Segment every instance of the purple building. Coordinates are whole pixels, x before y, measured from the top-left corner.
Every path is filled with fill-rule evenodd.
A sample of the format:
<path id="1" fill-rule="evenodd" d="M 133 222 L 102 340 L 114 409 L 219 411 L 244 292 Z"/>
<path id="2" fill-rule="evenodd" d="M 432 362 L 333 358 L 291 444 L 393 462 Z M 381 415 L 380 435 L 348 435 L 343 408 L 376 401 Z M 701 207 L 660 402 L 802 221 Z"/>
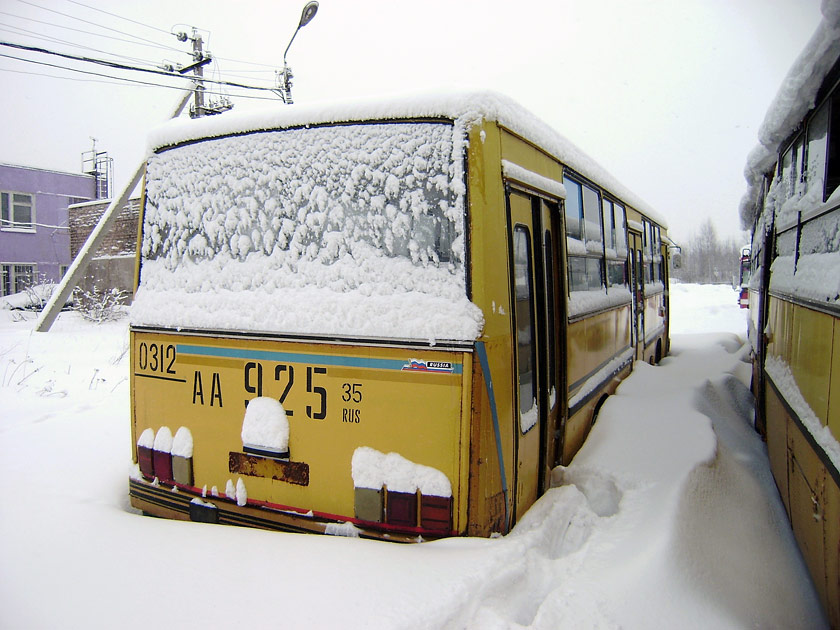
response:
<path id="1" fill-rule="evenodd" d="M 4 164 L 0 164 L 0 296 L 17 293 L 35 281 L 59 282 L 71 261 L 68 205 L 96 199 L 96 182 L 93 176 Z"/>

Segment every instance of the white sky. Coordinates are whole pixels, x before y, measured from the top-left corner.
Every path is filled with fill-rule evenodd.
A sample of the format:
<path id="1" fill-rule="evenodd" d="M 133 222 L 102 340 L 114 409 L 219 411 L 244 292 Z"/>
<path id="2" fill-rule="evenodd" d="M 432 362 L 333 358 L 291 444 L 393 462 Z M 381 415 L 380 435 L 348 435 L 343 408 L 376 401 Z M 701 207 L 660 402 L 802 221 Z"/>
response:
<path id="1" fill-rule="evenodd" d="M 295 74 L 293 96 L 297 103 L 448 87 L 491 89 L 507 93 L 571 139 L 669 219 L 672 237 L 685 241 L 709 215 L 721 236 L 741 238 L 737 204 L 746 188 L 742 173 L 747 154 L 757 143 L 757 130 L 781 81 L 820 21 L 819 0 L 533 0 L 529 3 L 462 0 L 321 0 L 317 17 L 298 34 L 287 59 Z M 176 23 L 203 29 L 207 47 L 218 61 L 205 74 L 236 82 L 265 85 L 271 83 L 306 0 L 252 0 L 237 3 L 221 0 L 0 0 L 0 40 L 104 59 L 110 51 L 131 56 L 122 63 L 176 61 L 187 65 L 190 46 L 167 34 Z M 79 172 L 81 152 L 91 148 L 91 137 L 114 158 L 117 187 L 133 172 L 144 154 L 147 130 L 167 117 L 178 97 L 176 90 L 113 83 L 109 80 L 0 57 L 4 120 L 0 128 L 0 162 Z M 145 81 L 174 83 L 159 76 L 124 72 L 1 47 L 0 53 Z M 124 40 L 137 35 L 171 50 L 95 36 L 93 32 Z M 268 104 L 264 101 L 234 98 L 238 110 Z M 86 50 L 42 38 L 48 36 L 96 49 Z M 149 28 L 87 7 L 95 7 L 161 30 Z"/>

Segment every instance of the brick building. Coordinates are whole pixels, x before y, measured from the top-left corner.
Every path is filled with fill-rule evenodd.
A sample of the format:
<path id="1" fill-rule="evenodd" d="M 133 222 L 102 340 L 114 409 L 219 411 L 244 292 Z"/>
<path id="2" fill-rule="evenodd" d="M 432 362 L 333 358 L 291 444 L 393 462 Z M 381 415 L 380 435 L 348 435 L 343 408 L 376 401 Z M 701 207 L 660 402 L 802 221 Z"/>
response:
<path id="1" fill-rule="evenodd" d="M 95 199 L 97 182 L 92 176 L 0 163 L 0 296 L 17 293 L 34 283 L 43 281 L 58 283 L 71 262 L 68 211 L 69 204 Z"/>
<path id="2" fill-rule="evenodd" d="M 116 288 L 124 290 L 130 297 L 133 291 L 133 283 L 140 204 L 139 197 L 129 200 L 120 212 L 87 266 L 84 280 L 78 284 L 89 291 L 95 286 L 101 290 Z M 70 233 L 70 257 L 75 258 L 111 201 L 109 199 L 71 205 L 69 211 Z"/>

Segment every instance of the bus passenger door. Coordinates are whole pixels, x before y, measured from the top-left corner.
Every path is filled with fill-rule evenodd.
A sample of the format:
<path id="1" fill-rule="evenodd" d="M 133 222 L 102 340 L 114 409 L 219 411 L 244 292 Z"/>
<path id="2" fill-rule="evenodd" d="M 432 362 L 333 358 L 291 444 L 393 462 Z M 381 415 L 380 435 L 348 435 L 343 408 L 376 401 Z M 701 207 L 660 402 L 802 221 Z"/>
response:
<path id="1" fill-rule="evenodd" d="M 515 476 L 514 518 L 519 519 L 545 489 L 554 460 L 555 437 L 562 397 L 559 381 L 562 372 L 557 361 L 560 347 L 557 323 L 559 316 L 557 283 L 560 275 L 556 271 L 559 211 L 557 205 L 519 191 L 508 190 L 510 243 L 511 281 L 516 387 L 514 405 L 516 412 L 514 435 L 516 469 Z"/>
<path id="2" fill-rule="evenodd" d="M 645 275 L 642 239 L 640 233 L 629 231 L 632 281 L 634 336 L 637 360 L 643 360 L 644 356 L 645 331 L 644 312 L 645 314 L 644 281 Z"/>
<path id="3" fill-rule="evenodd" d="M 543 371 L 546 383 L 542 389 L 545 397 L 546 420 L 543 424 L 543 443 L 541 468 L 543 472 L 540 494 L 549 486 L 551 469 L 560 464 L 562 457 L 567 402 L 565 377 L 566 373 L 565 354 L 562 350 L 566 347 L 565 322 L 565 276 L 558 261 L 564 260 L 560 224 L 560 208 L 558 204 L 541 199 L 540 204 L 542 239 L 542 272 L 545 289 L 542 310 L 544 314 L 545 330 L 542 337 L 545 341 L 545 365 Z"/>

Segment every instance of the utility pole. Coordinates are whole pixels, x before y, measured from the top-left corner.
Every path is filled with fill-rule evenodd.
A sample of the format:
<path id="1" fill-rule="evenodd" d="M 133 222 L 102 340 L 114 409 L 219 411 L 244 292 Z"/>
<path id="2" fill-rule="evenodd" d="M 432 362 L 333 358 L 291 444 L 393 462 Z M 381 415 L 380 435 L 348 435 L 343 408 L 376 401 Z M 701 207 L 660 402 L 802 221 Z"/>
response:
<path id="1" fill-rule="evenodd" d="M 204 94 L 205 88 L 203 82 L 203 65 L 199 65 L 194 68 L 195 83 L 194 104 L 190 111 L 191 117 L 201 117 L 205 115 L 204 102 Z M 191 39 L 193 46 L 193 58 L 198 62 L 204 60 L 203 47 L 203 39 L 194 27 L 193 29 L 193 36 Z"/>
<path id="2" fill-rule="evenodd" d="M 188 66 L 178 69 L 178 74 L 186 74 L 192 70 L 194 77 L 194 102 L 190 109 L 190 117 L 195 118 L 222 113 L 233 108 L 233 103 L 228 99 L 223 97 L 219 100 L 205 104 L 205 90 L 203 75 L 203 67 L 213 61 L 209 51 L 205 54 L 203 47 L 203 39 L 197 28 L 193 27 L 191 37 L 184 32 L 173 33 L 179 41 L 184 42 L 188 41 L 192 42 L 194 62 Z"/>

